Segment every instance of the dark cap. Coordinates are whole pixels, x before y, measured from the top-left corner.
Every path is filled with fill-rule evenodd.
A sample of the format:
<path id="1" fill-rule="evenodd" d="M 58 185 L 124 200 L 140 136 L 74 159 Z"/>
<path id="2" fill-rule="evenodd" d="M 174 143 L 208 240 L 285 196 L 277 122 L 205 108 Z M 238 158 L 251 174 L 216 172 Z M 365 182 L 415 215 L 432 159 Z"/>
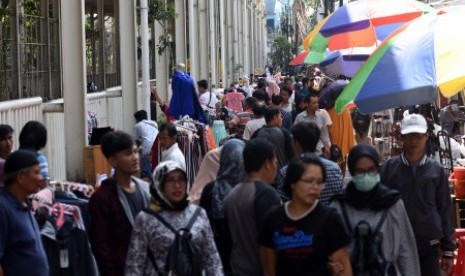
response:
<path id="1" fill-rule="evenodd" d="M 367 157 L 373 160 L 377 167 L 379 166 L 380 160 L 379 154 L 373 146 L 365 144 L 359 144 L 351 149 L 348 156 L 348 160 L 347 160 L 349 172 L 353 175 L 353 170 L 358 160 L 363 157 Z"/>
<path id="2" fill-rule="evenodd" d="M 10 154 L 6 160 L 4 167 L 4 175 L 6 175 L 17 172 L 25 168 L 26 168 L 39 164 L 39 161 L 37 160 L 37 156 L 35 152 L 27 150 L 18 150 Z"/>

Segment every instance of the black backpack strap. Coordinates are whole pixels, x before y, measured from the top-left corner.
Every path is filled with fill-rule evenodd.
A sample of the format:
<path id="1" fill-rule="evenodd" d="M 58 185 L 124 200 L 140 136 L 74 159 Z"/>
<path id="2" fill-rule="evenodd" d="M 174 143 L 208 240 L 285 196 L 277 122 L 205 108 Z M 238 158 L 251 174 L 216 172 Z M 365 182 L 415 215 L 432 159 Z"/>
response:
<path id="1" fill-rule="evenodd" d="M 178 231 L 162 217 L 156 212 L 147 208 L 143 210 L 143 211 L 149 214 L 154 216 L 169 229 L 174 233 L 175 233 Z"/>
<path id="2" fill-rule="evenodd" d="M 161 216 L 156 212 L 153 211 L 148 208 L 147 208 L 143 210 L 143 211 L 154 216 L 168 228 L 174 233 L 176 234 L 178 230 L 174 229 L 174 227 L 169 223 Z M 201 209 L 198 207 L 196 207 L 196 209 L 193 214 L 185 228 L 182 228 L 188 231 L 189 231 L 192 226 L 195 222 L 196 218 L 199 216 Z"/>
<path id="3" fill-rule="evenodd" d="M 160 274 L 160 272 L 156 263 L 152 250 L 148 246 L 147 252 L 147 256 L 153 267 L 157 273 L 159 276 Z"/>
<path id="4" fill-rule="evenodd" d="M 201 209 L 198 207 L 196 207 L 196 211 L 195 209 L 194 213 L 188 223 L 186 227 L 184 228 L 188 231 L 189 231 L 191 227 L 192 227 L 195 222 L 196 218 L 199 216 Z"/>
<path id="5" fill-rule="evenodd" d="M 352 235 L 353 231 L 351 224 L 351 223 L 348 216 L 347 211 L 345 204 L 342 200 L 339 200 L 340 206 L 341 206 L 341 210 L 343 217 L 343 218 L 350 233 L 348 234 Z"/>
<path id="6" fill-rule="evenodd" d="M 382 217 L 380 219 L 373 233 L 373 235 L 377 236 L 386 218 L 389 211 L 389 208 L 385 208 L 383 211 Z"/>

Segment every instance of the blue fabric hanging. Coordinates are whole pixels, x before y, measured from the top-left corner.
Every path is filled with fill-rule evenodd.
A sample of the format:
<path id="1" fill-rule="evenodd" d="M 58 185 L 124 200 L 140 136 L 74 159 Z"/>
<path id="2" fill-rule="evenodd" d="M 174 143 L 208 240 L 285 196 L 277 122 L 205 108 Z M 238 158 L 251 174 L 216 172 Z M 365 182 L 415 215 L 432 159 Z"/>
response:
<path id="1" fill-rule="evenodd" d="M 173 94 L 170 101 L 169 108 L 169 114 L 176 119 L 187 115 L 191 118 L 203 123 L 207 123 L 207 120 L 199 102 L 196 91 L 194 83 L 191 77 L 186 73 L 175 71 L 173 75 L 172 82 L 172 88 Z"/>

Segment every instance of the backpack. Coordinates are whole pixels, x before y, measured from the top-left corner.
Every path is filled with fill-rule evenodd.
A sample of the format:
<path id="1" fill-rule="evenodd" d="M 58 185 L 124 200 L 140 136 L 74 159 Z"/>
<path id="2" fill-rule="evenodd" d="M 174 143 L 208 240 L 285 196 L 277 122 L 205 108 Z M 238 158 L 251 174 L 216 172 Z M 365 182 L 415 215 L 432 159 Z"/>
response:
<path id="1" fill-rule="evenodd" d="M 389 265 L 391 264 L 386 261 L 381 250 L 382 248 L 382 239 L 379 235 L 379 231 L 385 220 L 389 209 L 387 208 L 384 210 L 380 219 L 374 230 L 373 230 L 368 222 L 364 220 L 358 222 L 353 229 L 352 229 L 345 205 L 341 200 L 340 202 L 341 210 L 352 240 L 353 248 L 350 257 L 353 275 L 360 276 L 373 276 L 396 275 L 394 267 Z"/>
<path id="2" fill-rule="evenodd" d="M 196 248 L 192 242 L 192 237 L 190 229 L 199 215 L 201 210 L 198 206 L 186 226 L 177 230 L 162 217 L 159 214 L 148 209 L 144 210 L 145 212 L 154 216 L 175 234 L 175 238 L 168 252 L 164 273 L 160 273 L 154 259 L 153 253 L 149 249 L 148 256 L 152 264 L 159 275 L 190 276 L 202 275 L 202 259 Z"/>
<path id="3" fill-rule="evenodd" d="M 339 146 L 335 144 L 332 144 L 330 147 L 329 152 L 330 150 L 330 155 L 329 160 L 333 161 L 334 162 L 338 163 L 343 160 L 343 155 L 341 150 Z"/>

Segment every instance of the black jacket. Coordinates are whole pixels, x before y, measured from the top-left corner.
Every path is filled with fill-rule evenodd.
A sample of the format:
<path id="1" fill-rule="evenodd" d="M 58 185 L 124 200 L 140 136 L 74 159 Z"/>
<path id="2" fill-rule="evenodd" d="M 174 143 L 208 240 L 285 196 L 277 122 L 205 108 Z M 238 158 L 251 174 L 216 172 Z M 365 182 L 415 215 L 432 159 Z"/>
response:
<path id="1" fill-rule="evenodd" d="M 435 240 L 439 240 L 443 251 L 451 252 L 456 248 L 453 239 L 455 225 L 453 217 L 453 207 L 447 177 L 442 167 L 436 162 L 429 158 L 424 157 L 417 167 L 415 172 L 406 159 L 402 154 L 389 160 L 382 165 L 381 170 L 381 181 L 387 186 L 391 188 L 396 189 L 401 193 L 404 204 L 414 232 L 419 252 L 428 249 Z"/>

